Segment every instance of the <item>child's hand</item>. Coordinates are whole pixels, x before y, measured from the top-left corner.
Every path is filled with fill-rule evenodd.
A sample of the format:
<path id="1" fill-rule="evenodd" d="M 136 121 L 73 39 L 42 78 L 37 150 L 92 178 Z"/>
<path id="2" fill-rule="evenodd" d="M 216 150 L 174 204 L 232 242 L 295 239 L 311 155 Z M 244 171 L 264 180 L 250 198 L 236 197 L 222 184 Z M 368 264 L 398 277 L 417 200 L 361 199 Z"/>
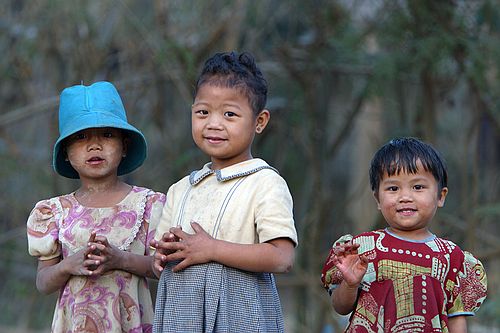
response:
<path id="1" fill-rule="evenodd" d="M 100 254 L 99 250 L 90 248 L 91 247 L 87 246 L 85 256 L 86 259 L 93 260 L 89 258 L 90 253 L 91 254 L 98 255 Z M 87 244 L 93 243 L 95 242 L 96 232 L 94 231 L 92 231 L 87 242 Z M 97 267 L 97 265 L 94 259 L 94 263 L 92 263 L 88 266 L 89 270 L 94 271 Z"/>
<path id="2" fill-rule="evenodd" d="M 336 244 L 334 248 L 334 253 L 335 255 L 332 259 L 333 263 L 342 274 L 345 282 L 351 287 L 357 287 L 361 282 L 363 277 L 367 270 L 368 264 L 368 259 L 363 255 L 358 254 L 358 249 L 361 244 L 353 244 L 351 241 L 343 244 Z"/>
<path id="3" fill-rule="evenodd" d="M 180 238 L 169 232 L 163 234 L 161 241 L 157 241 L 153 238 L 150 242 L 150 246 L 156 249 L 155 253 L 153 256 L 152 268 L 155 275 L 159 278 L 161 273 L 163 270 L 167 261 L 167 255 L 171 254 L 174 251 L 165 248 L 165 244 L 173 242 L 178 242 Z"/>
<path id="4" fill-rule="evenodd" d="M 68 274 L 78 276 L 82 275 L 87 276 L 92 275 L 96 267 L 95 261 L 88 258 L 92 251 L 87 247 L 69 256 L 64 259 L 64 265 Z"/>
<path id="5" fill-rule="evenodd" d="M 213 260 L 213 256 L 215 244 L 215 240 L 196 222 L 191 222 L 191 225 L 195 233 L 191 234 L 186 233 L 179 228 L 171 228 L 170 232 L 176 236 L 180 240 L 177 242 L 166 243 L 164 248 L 172 253 L 166 255 L 166 261 L 171 261 L 180 260 L 180 263 L 173 267 L 172 271 L 176 272 L 184 269 L 192 265 L 210 262 Z"/>
<path id="6" fill-rule="evenodd" d="M 92 275 L 99 276 L 111 270 L 120 269 L 123 257 L 123 251 L 115 246 L 110 244 L 105 236 L 91 236 L 91 240 L 89 238 L 87 259 L 92 260 L 94 263 Z"/>

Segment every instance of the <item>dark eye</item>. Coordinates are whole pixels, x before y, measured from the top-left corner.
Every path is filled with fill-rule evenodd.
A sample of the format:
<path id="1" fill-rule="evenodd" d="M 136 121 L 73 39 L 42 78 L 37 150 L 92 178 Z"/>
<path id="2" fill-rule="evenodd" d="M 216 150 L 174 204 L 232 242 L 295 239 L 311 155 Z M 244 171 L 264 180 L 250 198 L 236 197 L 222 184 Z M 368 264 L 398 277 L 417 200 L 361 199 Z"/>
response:
<path id="1" fill-rule="evenodd" d="M 391 186 L 387 188 L 387 191 L 397 191 L 398 189 L 398 187 L 396 186 Z"/>
<path id="2" fill-rule="evenodd" d="M 223 114 L 228 117 L 232 117 L 236 116 L 236 113 L 235 113 L 231 111 L 228 111 Z"/>
<path id="3" fill-rule="evenodd" d="M 425 188 L 423 185 L 415 185 L 414 188 L 416 190 L 421 190 Z"/>
<path id="4" fill-rule="evenodd" d="M 103 133 L 103 136 L 106 138 L 110 138 L 114 136 L 113 132 L 109 131 L 109 132 L 107 131 Z"/>
<path id="5" fill-rule="evenodd" d="M 77 133 L 72 136 L 73 139 L 76 140 L 81 140 L 86 138 L 86 137 L 85 133 L 79 132 L 81 133 Z"/>
<path id="6" fill-rule="evenodd" d="M 198 110 L 194 112 L 197 114 L 202 115 L 208 115 L 208 111 L 206 110 Z"/>

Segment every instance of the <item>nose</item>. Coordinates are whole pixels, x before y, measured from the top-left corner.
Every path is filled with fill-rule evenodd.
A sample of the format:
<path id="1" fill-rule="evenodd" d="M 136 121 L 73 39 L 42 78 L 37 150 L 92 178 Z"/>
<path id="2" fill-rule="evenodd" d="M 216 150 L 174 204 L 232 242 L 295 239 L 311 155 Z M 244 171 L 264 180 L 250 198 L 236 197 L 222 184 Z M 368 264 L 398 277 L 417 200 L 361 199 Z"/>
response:
<path id="1" fill-rule="evenodd" d="M 88 134 L 88 143 L 87 147 L 88 151 L 97 150 L 101 150 L 102 148 L 101 142 L 98 134 L 93 132 Z"/>
<path id="2" fill-rule="evenodd" d="M 399 201 L 402 202 L 410 202 L 413 200 L 411 194 L 411 190 L 409 189 L 402 188 L 400 191 Z"/>
<path id="3" fill-rule="evenodd" d="M 208 119 L 207 124 L 207 128 L 210 129 L 218 130 L 222 129 L 222 121 L 221 116 L 220 116 L 216 113 L 211 113 Z"/>

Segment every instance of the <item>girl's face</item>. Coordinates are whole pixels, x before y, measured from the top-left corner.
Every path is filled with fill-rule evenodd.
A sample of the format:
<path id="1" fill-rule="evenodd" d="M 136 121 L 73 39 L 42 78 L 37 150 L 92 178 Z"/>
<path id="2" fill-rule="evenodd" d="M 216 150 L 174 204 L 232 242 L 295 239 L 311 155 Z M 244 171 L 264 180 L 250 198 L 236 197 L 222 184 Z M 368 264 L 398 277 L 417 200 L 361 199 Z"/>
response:
<path id="1" fill-rule="evenodd" d="M 126 152 L 126 146 L 123 134 L 121 130 L 114 128 L 90 128 L 78 132 L 68 137 L 66 144 L 67 157 L 72 166 L 78 173 L 81 180 L 102 178 L 112 176 L 116 177 L 118 167 L 122 159 Z"/>
<path id="2" fill-rule="evenodd" d="M 255 134 L 262 132 L 269 120 L 269 111 L 263 110 L 256 117 L 251 108 L 247 97 L 237 89 L 220 87 L 209 84 L 204 84 L 199 88 L 192 107 L 192 136 L 197 146 L 205 153 L 211 157 L 212 169 L 220 169 L 252 158 L 251 147 Z"/>
<path id="3" fill-rule="evenodd" d="M 438 207 L 443 207 L 448 190 L 446 187 L 438 191 L 438 184 L 432 173 L 425 171 L 420 161 L 417 161 L 418 173 L 412 174 L 401 172 L 400 174 L 389 176 L 385 174 L 379 185 L 378 192 L 374 194 L 378 207 L 393 233 L 408 239 L 421 240 L 426 238 L 431 235 L 428 230 L 428 226 L 435 214 Z"/>

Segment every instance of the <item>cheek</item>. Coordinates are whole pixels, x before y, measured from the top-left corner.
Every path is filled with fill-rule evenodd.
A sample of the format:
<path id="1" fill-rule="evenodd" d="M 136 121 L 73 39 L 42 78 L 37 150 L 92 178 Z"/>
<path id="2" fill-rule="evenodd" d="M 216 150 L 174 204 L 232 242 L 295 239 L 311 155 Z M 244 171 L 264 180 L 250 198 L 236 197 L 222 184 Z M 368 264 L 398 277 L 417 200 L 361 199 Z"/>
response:
<path id="1" fill-rule="evenodd" d="M 378 206 L 382 208 L 389 208 L 394 206 L 397 204 L 396 200 L 393 199 L 389 196 L 381 195 L 379 198 L 379 204 Z"/>
<path id="2" fill-rule="evenodd" d="M 73 145 L 70 146 L 66 148 L 66 156 L 70 161 L 74 161 L 78 160 L 81 155 L 79 152 L 78 148 Z"/>
<path id="3" fill-rule="evenodd" d="M 202 129 L 202 125 L 199 121 L 193 120 L 192 119 L 191 126 L 192 132 L 192 136 L 195 137 L 201 134 Z"/>
<path id="4" fill-rule="evenodd" d="M 110 150 L 110 155 L 115 156 L 120 159 L 124 156 L 123 155 L 125 152 L 124 146 L 121 144 L 115 144 Z"/>

